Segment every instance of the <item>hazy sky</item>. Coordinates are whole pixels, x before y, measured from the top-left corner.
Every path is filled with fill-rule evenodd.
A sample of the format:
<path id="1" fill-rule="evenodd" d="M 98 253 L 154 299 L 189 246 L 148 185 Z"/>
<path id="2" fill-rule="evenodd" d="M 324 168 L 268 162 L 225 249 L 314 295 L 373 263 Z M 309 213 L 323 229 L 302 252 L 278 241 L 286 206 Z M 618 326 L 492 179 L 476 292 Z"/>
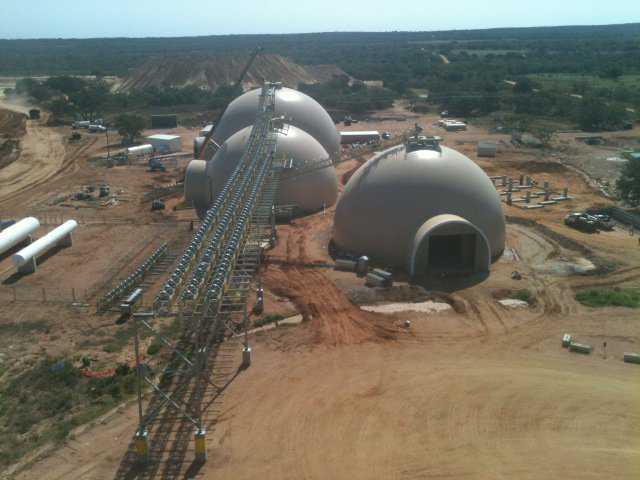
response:
<path id="1" fill-rule="evenodd" d="M 284 33 L 338 31 L 436 30 L 520 26 L 577 25 L 639 22 L 640 18 L 640 0 L 535 0 L 457 0 L 453 1 L 407 0 L 325 0 L 319 1 L 289 0 L 103 0 L 0 0 L 0 38 L 112 37 L 177 36 L 258 33 Z"/>

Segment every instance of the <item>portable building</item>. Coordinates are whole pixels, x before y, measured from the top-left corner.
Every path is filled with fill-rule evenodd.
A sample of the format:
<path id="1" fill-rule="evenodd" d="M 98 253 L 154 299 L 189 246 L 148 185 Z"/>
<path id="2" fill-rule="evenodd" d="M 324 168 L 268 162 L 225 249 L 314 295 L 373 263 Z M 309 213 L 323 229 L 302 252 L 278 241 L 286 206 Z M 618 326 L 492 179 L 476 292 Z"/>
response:
<path id="1" fill-rule="evenodd" d="M 151 129 L 177 128 L 177 115 L 173 114 L 167 114 L 163 115 L 151 115 Z"/>
<path id="2" fill-rule="evenodd" d="M 340 140 L 341 144 L 369 143 L 372 142 L 380 142 L 381 138 L 380 132 L 376 131 L 341 131 L 340 134 Z"/>
<path id="3" fill-rule="evenodd" d="M 181 137 L 178 135 L 161 134 L 157 134 L 146 137 L 146 141 L 151 144 L 153 148 L 156 152 L 164 154 L 180 152 L 182 150 L 181 141 Z"/>

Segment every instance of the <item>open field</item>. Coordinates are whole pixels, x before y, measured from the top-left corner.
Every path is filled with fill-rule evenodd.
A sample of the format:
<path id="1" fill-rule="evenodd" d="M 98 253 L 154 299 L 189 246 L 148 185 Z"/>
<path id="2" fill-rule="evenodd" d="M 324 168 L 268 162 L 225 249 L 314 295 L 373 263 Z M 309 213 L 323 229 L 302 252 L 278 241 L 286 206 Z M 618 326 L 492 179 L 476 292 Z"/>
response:
<path id="1" fill-rule="evenodd" d="M 408 312 L 381 314 L 364 311 L 359 304 L 411 301 L 419 296 L 399 277 L 396 287 L 386 292 L 369 289 L 353 274 L 333 271 L 328 250 L 335 208 L 279 226 L 279 244 L 269 252 L 261 277 L 268 296 L 264 315 L 300 313 L 304 319 L 300 325 L 282 326 L 252 334 L 253 366 L 237 374 L 207 415 L 209 460 L 203 465 L 193 464 L 192 426 L 174 417 L 166 434 L 166 449 L 146 474 L 130 468 L 131 441 L 136 425 L 136 406 L 126 403 L 94 424 L 77 430 L 63 444 L 39 457 L 34 451 L 10 474 L 17 479 L 188 478 L 340 479 L 415 478 L 481 479 L 492 478 L 546 479 L 550 478 L 635 479 L 640 475 L 640 383 L 637 366 L 621 362 L 623 352 L 640 350 L 639 311 L 620 307 L 588 308 L 575 301 L 575 293 L 591 288 L 640 288 L 640 251 L 637 238 L 619 230 L 588 235 L 564 226 L 564 214 L 598 204 L 611 205 L 569 162 L 560 142 L 575 142 L 562 136 L 551 151 L 512 146 L 508 135 L 488 133 L 486 128 L 472 123 L 466 132 L 448 133 L 435 126 L 436 115 L 413 115 L 399 102 L 391 110 L 375 113 L 378 118 L 403 114 L 404 120 L 377 120 L 353 125 L 347 129 L 390 131 L 396 144 L 417 123 L 478 163 L 490 175 L 530 175 L 540 183 L 548 180 L 556 190 L 567 187 L 574 200 L 545 209 L 528 211 L 504 205 L 507 220 L 507 250 L 485 282 L 437 297 L 453 307 L 440 313 Z M 44 355 L 91 356 L 95 370 L 107 369 L 132 358 L 132 343 L 114 314 L 95 315 L 95 298 L 132 270 L 163 240 L 177 253 L 188 242 L 193 210 L 152 212 L 142 196 L 158 185 L 169 185 L 183 175 L 179 168 L 152 174 L 141 165 L 101 168 L 89 162 L 89 158 L 106 153 L 105 138 L 87 135 L 83 144 L 71 148 L 63 142 L 70 130 L 35 124 L 27 128 L 26 145 L 43 143 L 48 155 L 33 152 L 18 161 L 27 173 L 0 195 L 1 215 L 82 217 L 73 247 L 54 252 L 32 276 L 14 276 L 5 257 L 0 264 L 0 293 L 11 298 L 13 288 L 40 292 L 44 288 L 88 290 L 79 306 L 67 301 L 5 301 L 0 309 L 0 322 L 10 338 L 3 350 L 0 380 L 31 366 Z M 68 207 L 51 199 L 77 191 L 82 185 L 108 183 L 121 194 L 117 204 Z M 341 184 L 370 155 L 370 151 L 345 150 L 336 171 Z M 571 353 L 560 346 L 564 332 L 595 347 L 590 357 Z M 476 141 L 490 139 L 500 144 L 496 159 L 477 159 Z M 510 310 L 497 302 L 527 290 L 532 300 L 527 308 Z M 233 338 L 221 344 L 236 366 L 239 362 L 240 344 Z M 184 150 L 189 150 L 195 130 L 181 129 Z M 579 156 L 598 151 L 585 145 Z M 520 272 L 522 280 L 512 280 L 512 271 Z M 45 321 L 46 328 L 29 327 Z"/>

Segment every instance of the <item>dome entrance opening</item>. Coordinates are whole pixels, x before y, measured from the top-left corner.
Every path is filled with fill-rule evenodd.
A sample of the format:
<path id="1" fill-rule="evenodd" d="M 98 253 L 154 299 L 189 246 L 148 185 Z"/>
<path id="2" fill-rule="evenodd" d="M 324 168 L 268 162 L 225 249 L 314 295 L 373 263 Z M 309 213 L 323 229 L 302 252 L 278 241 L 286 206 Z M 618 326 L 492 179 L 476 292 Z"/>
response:
<path id="1" fill-rule="evenodd" d="M 475 245 L 477 238 L 475 234 L 440 235 L 436 234 L 431 234 L 428 238 L 428 258 L 426 267 L 427 271 L 432 272 L 442 271 L 446 272 L 450 271 L 454 271 L 462 273 L 470 273 L 474 271 L 475 251 Z"/>
<path id="2" fill-rule="evenodd" d="M 474 225 L 464 218 L 454 215 L 444 215 L 437 216 L 425 222 L 415 235 L 411 258 L 410 270 L 412 277 L 425 277 L 445 275 L 467 275 L 488 271 L 491 259 L 489 246 L 485 235 Z"/>

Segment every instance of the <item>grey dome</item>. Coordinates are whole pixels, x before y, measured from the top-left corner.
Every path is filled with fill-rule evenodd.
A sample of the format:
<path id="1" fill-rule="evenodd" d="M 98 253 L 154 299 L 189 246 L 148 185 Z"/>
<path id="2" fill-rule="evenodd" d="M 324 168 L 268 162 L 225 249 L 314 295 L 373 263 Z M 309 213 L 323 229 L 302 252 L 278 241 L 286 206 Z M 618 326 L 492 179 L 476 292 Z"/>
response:
<path id="1" fill-rule="evenodd" d="M 472 271 L 488 271 L 489 262 L 499 257 L 504 250 L 505 236 L 505 223 L 499 196 L 487 175 L 472 161 L 458 152 L 443 146 L 440 152 L 433 150 L 419 150 L 406 154 L 403 150 L 391 155 L 381 154 L 371 159 L 355 172 L 348 182 L 336 208 L 333 241 L 339 249 L 360 254 L 366 254 L 387 265 L 405 267 L 413 274 L 418 274 L 416 262 L 426 253 L 425 240 L 431 233 L 456 240 L 455 234 L 461 236 L 461 251 L 469 252 Z M 477 239 L 466 245 L 463 234 Z"/>
<path id="2" fill-rule="evenodd" d="M 302 129 L 308 133 L 318 141 L 335 161 L 339 156 L 340 150 L 340 137 L 334 124 L 327 112 L 319 103 L 307 95 L 296 90 L 280 86 L 276 91 L 275 113 L 286 117 L 287 123 Z M 231 102 L 216 127 L 213 135 L 216 142 L 221 144 L 237 132 L 255 122 L 261 89 L 256 89 L 245 93 Z"/>
<path id="3" fill-rule="evenodd" d="M 303 211 L 313 211 L 334 204 L 337 197 L 338 185 L 334 167 L 328 162 L 329 155 L 319 142 L 306 132 L 293 126 L 286 125 L 282 132 L 277 134 L 276 158 L 285 158 L 291 161 L 292 168 L 282 171 L 277 202 L 280 205 L 295 205 Z M 211 194 L 214 199 L 234 169 L 244 152 L 251 132 L 251 127 L 246 127 L 230 137 L 216 153 L 211 161 L 207 162 L 207 175 L 211 183 Z"/>

